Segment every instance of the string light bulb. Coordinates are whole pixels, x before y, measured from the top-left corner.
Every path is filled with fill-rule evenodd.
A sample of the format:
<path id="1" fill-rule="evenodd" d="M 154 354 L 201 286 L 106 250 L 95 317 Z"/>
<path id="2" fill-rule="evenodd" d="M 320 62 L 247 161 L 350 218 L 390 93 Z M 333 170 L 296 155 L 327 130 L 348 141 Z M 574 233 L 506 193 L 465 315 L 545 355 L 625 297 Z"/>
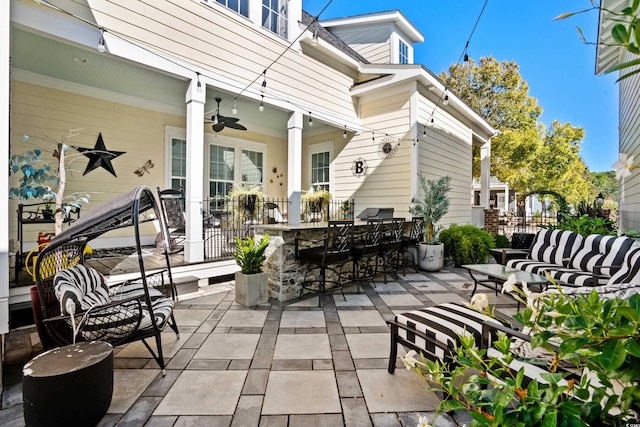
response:
<path id="1" fill-rule="evenodd" d="M 375 132 L 372 132 L 372 140 L 375 144 Z"/>
<path id="2" fill-rule="evenodd" d="M 259 108 L 258 108 L 260 112 L 263 112 L 264 110 L 264 95 L 261 95 L 261 99 L 260 103 Z"/>
<path id="3" fill-rule="evenodd" d="M 449 101 L 449 98 L 447 90 L 445 89 L 444 95 L 445 94 L 444 98 L 443 103 L 444 106 L 448 105 Z"/>
<path id="4" fill-rule="evenodd" d="M 100 28 L 100 38 L 98 44 L 97 49 L 100 53 L 104 53 L 106 49 L 104 37 L 104 31 L 106 31 L 102 28 Z"/>
<path id="5" fill-rule="evenodd" d="M 198 72 L 196 72 L 197 78 L 197 92 L 202 92 L 202 85 L 200 79 L 200 73 Z"/>
<path id="6" fill-rule="evenodd" d="M 318 33 L 317 24 L 318 26 L 317 20 L 314 25 L 314 29 L 311 42 L 313 46 L 317 46 L 318 44 Z"/>
<path id="7" fill-rule="evenodd" d="M 423 136 L 426 137 L 427 135 L 427 127 L 426 123 L 423 127 Z"/>
<path id="8" fill-rule="evenodd" d="M 346 139 L 347 137 L 347 127 L 345 124 L 344 126 L 343 139 Z"/>
<path id="9" fill-rule="evenodd" d="M 463 59 L 464 62 L 469 62 L 469 57 L 467 53 L 465 52 Z"/>
<path id="10" fill-rule="evenodd" d="M 309 118 L 308 123 L 309 127 L 313 127 L 313 121 L 311 116 L 312 114 L 313 113 L 309 112 Z"/>
<path id="11" fill-rule="evenodd" d="M 232 113 L 233 115 L 237 115 L 238 110 L 237 107 L 237 97 L 234 97 L 234 103 L 232 109 Z"/>
<path id="12" fill-rule="evenodd" d="M 265 93 L 266 91 L 267 83 L 266 78 L 266 74 L 267 70 L 265 69 L 263 72 L 263 81 L 261 87 L 261 93 Z"/>

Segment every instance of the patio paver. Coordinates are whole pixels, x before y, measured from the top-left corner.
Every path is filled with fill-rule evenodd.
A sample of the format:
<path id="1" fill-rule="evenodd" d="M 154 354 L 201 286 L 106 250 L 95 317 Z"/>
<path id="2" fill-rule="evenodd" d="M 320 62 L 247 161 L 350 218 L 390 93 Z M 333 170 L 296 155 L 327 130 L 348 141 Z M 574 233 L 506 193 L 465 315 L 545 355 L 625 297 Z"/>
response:
<path id="1" fill-rule="evenodd" d="M 335 376 L 333 371 L 274 371 L 270 373 L 262 411 L 263 415 L 292 414 L 341 413 L 341 408 Z"/>

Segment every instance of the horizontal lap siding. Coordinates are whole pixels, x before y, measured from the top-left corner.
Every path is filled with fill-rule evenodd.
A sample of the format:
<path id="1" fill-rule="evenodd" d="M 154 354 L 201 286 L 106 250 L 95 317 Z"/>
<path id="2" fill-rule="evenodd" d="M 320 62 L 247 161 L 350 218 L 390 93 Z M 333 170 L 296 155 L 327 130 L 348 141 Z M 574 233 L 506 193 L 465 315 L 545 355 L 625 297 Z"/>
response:
<path id="1" fill-rule="evenodd" d="M 620 131 L 620 152 L 635 156 L 636 160 L 640 159 L 640 74 L 619 81 L 620 101 L 620 114 L 619 119 Z M 621 183 L 620 193 L 622 230 L 640 230 L 640 173 L 636 170 Z M 628 54 L 625 60 L 633 59 Z"/>
<path id="2" fill-rule="evenodd" d="M 373 64 L 387 64 L 391 62 L 391 57 L 389 41 L 390 37 L 390 32 L 388 28 L 381 28 L 377 29 L 369 29 L 353 31 L 354 30 L 334 30 L 334 34 L 340 38 L 353 49 Z"/>
<path id="3" fill-rule="evenodd" d="M 269 35 L 244 18 L 223 10 L 218 4 L 207 5 L 192 1 L 182 2 L 160 1 L 140 7 L 141 1 L 115 0 L 109 2 L 96 2 L 92 10 L 99 25 L 139 40 L 153 47 L 202 66 L 201 72 L 206 75 L 208 69 L 239 81 L 243 87 L 255 78 L 285 50 L 288 42 Z M 352 100 L 349 95 L 349 89 L 353 82 L 349 77 L 294 50 L 288 50 L 268 71 L 268 88 L 265 98 L 268 102 L 270 94 L 308 106 L 309 101 L 323 109 L 350 117 L 354 116 Z M 257 89 L 260 82 L 256 82 L 253 89 Z"/>
<path id="4" fill-rule="evenodd" d="M 89 159 L 71 147 L 66 155 L 70 162 L 65 194 L 69 195 L 75 192 L 87 192 L 91 194 L 90 203 L 82 209 L 89 209 L 137 185 L 146 185 L 155 191 L 156 186 L 164 186 L 164 171 L 165 125 L 184 127 L 184 118 L 52 89 L 20 82 L 12 82 L 12 152 L 19 153 L 41 147 L 45 161 L 55 162 L 52 156 L 54 145 L 40 139 L 46 135 L 58 141 L 69 129 L 82 128 L 79 135 L 66 141 L 69 146 L 93 148 L 101 132 L 107 149 L 126 153 L 112 160 L 117 179 L 101 167 L 83 176 Z M 17 234 L 17 201 L 12 199 L 10 203 L 10 237 L 15 238 Z M 38 230 L 38 226 L 24 227 L 26 241 L 34 241 L 38 231 L 45 231 L 46 224 Z M 155 163 L 149 174 L 139 177 L 133 172 L 143 166 L 148 159 Z M 24 143 L 21 138 L 23 134 L 30 135 L 30 140 Z M 11 186 L 17 185 L 16 177 L 12 177 Z M 153 233 L 153 228 L 147 228 L 147 233 Z"/>
<path id="5" fill-rule="evenodd" d="M 464 224 L 471 222 L 471 198 L 470 200 L 472 154 L 471 149 L 472 134 L 470 129 L 449 115 L 440 107 L 434 114 L 434 125 L 426 127 L 426 136 L 423 135 L 423 127 L 419 133 L 419 171 L 423 173 L 428 180 L 448 175 L 452 177 L 452 190 L 450 194 L 451 201 L 448 213 L 440 223 L 444 226 L 455 223 Z M 428 123 L 433 109 L 433 104 L 422 97 L 419 106 L 419 123 Z"/>
<path id="6" fill-rule="evenodd" d="M 410 138 L 410 118 L 409 92 L 404 92 L 399 94 L 361 104 L 361 123 L 365 130 L 356 135 L 342 151 L 337 154 L 335 165 L 336 187 L 341 190 L 334 195 L 340 199 L 349 198 L 354 195 L 356 199 L 356 213 L 367 207 L 394 207 L 396 216 L 409 217 L 408 208 L 411 197 L 410 182 L 410 168 L 411 142 L 405 140 Z M 395 155 L 389 159 L 382 159 L 378 152 L 378 143 L 385 137 L 385 133 L 402 140 Z M 355 177 L 351 170 L 354 160 L 361 158 L 366 160 L 368 168 L 365 176 Z M 371 130 L 376 131 L 374 144 Z"/>

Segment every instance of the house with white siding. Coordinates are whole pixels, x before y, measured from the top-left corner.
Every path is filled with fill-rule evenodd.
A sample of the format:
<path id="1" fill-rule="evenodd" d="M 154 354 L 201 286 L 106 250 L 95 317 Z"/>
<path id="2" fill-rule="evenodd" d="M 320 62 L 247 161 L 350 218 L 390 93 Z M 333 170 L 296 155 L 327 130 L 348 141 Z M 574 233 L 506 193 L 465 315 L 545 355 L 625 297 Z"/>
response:
<path id="1" fill-rule="evenodd" d="M 300 221 L 300 195 L 318 185 L 328 187 L 335 199 L 355 200 L 355 215 L 367 207 L 394 207 L 396 216 L 409 217 L 410 198 L 418 193 L 417 173 L 422 172 L 429 178 L 450 175 L 453 179 L 452 204 L 443 224 L 471 222 L 472 145 L 481 145 L 483 190 L 489 187 L 490 138 L 496 133 L 490 125 L 453 94 L 424 66 L 413 63 L 413 44 L 424 40 L 422 35 L 398 10 L 324 21 L 303 11 L 303 0 L 272 0 L 268 6 L 257 0 L 186 0 L 181 2 L 125 0 L 12 0 L 2 3 L 0 14 L 0 80 L 6 89 L 1 91 L 3 143 L 5 150 L 17 154 L 40 144 L 47 159 L 53 161 L 53 150 L 45 141 L 62 137 L 71 129 L 80 129 L 67 145 L 93 149 L 100 134 L 107 149 L 123 153 L 111 161 L 115 175 L 100 167 L 85 174 L 88 159 L 71 148 L 68 154 L 75 155 L 67 183 L 67 195 L 76 191 L 93 193 L 86 210 L 136 186 L 185 188 L 187 227 L 184 256 L 187 262 L 203 261 L 202 202 L 210 197 L 227 193 L 233 184 L 259 184 L 267 197 L 289 199 L 289 223 Z M 10 200 L 8 209 L 1 211 L 0 290 L 0 332 L 7 332 L 7 303 L 28 299 L 28 290 L 8 287 L 9 241 L 17 237 L 16 200 Z M 229 127 L 216 131 L 204 120 L 217 114 L 236 119 L 246 130 Z M 101 243 L 105 247 L 131 244 L 116 233 Z M 38 229 L 25 230 L 23 249 L 35 244 Z M 16 177 L 0 186 L 6 200 Z M 151 244 L 157 231 L 149 226 L 143 239 Z M 488 191 L 482 192 L 481 204 L 488 208 Z"/>
<path id="2" fill-rule="evenodd" d="M 619 151 L 640 160 L 640 73 L 617 82 L 619 90 Z M 608 12 L 604 9 L 619 11 L 631 4 L 630 0 L 602 0 L 598 32 L 598 40 L 596 56 L 596 74 L 602 74 L 614 66 L 639 57 L 616 45 L 610 31 L 617 22 L 611 19 Z M 621 231 L 640 230 L 640 176 L 637 171 L 633 171 L 631 176 L 625 178 L 620 182 L 619 191 L 619 212 Z M 620 75 L 627 73 L 638 67 L 620 71 Z"/>

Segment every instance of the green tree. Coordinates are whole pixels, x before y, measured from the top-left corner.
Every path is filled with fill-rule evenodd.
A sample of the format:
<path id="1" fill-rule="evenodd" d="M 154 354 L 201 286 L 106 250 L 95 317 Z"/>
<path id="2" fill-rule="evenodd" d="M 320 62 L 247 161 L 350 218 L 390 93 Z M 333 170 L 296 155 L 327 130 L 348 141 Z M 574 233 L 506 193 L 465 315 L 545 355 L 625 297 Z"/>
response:
<path id="1" fill-rule="evenodd" d="M 492 174 L 518 192 L 523 193 L 542 188 L 563 194 L 570 203 L 583 199 L 591 188 L 588 172 L 579 154 L 581 142 L 584 136 L 584 129 L 555 121 L 548 129 L 538 121 L 542 111 L 535 97 L 529 96 L 529 85 L 520 75 L 518 65 L 512 61 L 498 61 L 492 57 L 484 57 L 476 64 L 472 59 L 468 63 L 451 65 L 448 72 L 443 72 L 440 77 L 450 90 L 454 92 L 501 133 L 491 140 L 491 170 Z M 479 158 L 474 154 L 473 176 L 478 177 L 480 173 Z"/>
<path id="2" fill-rule="evenodd" d="M 605 172 L 591 172 L 591 181 L 594 188 L 594 194 L 602 193 L 606 200 L 611 200 L 618 201 L 618 193 L 619 183 L 615 177 L 615 171 L 607 171 Z"/>

